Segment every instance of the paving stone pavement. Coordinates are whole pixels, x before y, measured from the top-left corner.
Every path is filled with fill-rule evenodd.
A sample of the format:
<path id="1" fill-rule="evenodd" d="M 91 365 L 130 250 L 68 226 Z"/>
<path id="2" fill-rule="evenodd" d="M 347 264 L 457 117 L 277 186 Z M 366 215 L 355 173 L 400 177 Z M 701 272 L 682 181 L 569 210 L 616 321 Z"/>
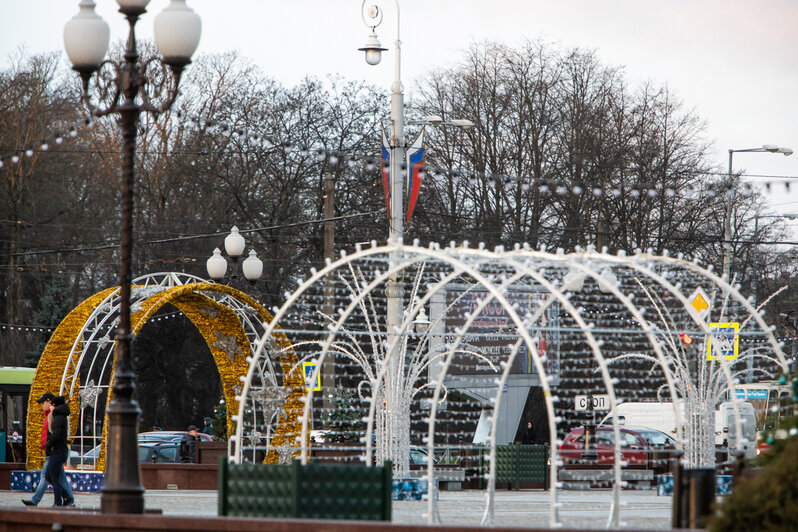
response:
<path id="1" fill-rule="evenodd" d="M 495 497 L 494 525 L 532 528 L 549 527 L 549 492 L 535 490 L 506 491 L 498 490 Z M 606 529 L 608 521 L 611 497 L 610 491 L 561 491 L 558 495 L 561 525 L 567 528 Z M 657 497 L 654 491 L 631 491 L 622 493 L 621 514 L 621 528 L 656 530 L 669 530 L 672 498 L 668 497 Z M 145 493 L 145 507 L 149 509 L 160 509 L 165 515 L 214 516 L 217 512 L 217 491 L 182 490 L 150 490 Z M 479 525 L 485 511 L 486 495 L 484 491 L 466 491 L 456 492 L 440 492 L 438 508 L 440 523 L 450 525 Z M 422 524 L 427 522 L 427 501 L 393 501 L 393 522 L 404 524 Z M 30 496 L 30 493 L 0 491 L 0 507 L 23 507 L 21 500 Z M 100 509 L 100 494 L 80 494 L 76 495 L 76 506 L 85 509 Z M 52 494 L 47 493 L 39 507 L 49 507 L 52 503 Z"/>

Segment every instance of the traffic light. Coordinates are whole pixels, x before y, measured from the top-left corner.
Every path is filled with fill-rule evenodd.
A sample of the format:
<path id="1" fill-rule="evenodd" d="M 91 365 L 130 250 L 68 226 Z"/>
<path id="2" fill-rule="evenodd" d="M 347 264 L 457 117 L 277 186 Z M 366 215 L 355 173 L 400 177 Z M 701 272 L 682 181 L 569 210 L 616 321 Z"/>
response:
<path id="1" fill-rule="evenodd" d="M 687 334 L 683 332 L 678 335 L 684 344 L 689 345 L 691 345 L 693 342 L 692 338 Z"/>

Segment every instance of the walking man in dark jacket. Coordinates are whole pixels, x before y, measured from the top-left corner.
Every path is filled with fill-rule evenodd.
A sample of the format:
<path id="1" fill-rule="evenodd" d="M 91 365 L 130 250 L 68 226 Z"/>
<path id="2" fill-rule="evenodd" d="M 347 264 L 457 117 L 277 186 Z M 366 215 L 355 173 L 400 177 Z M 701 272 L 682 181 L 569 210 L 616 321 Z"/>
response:
<path id="1" fill-rule="evenodd" d="M 56 396 L 52 402 L 54 406 L 49 416 L 48 431 L 45 448 L 45 455 L 48 461 L 45 476 L 46 480 L 53 486 L 54 496 L 54 506 L 65 506 L 70 502 L 69 495 L 62 490 L 61 476 L 65 474 L 63 467 L 68 457 L 69 451 L 67 443 L 69 431 L 67 418 L 70 414 L 70 410 L 63 396 Z"/>
<path id="2" fill-rule="evenodd" d="M 184 435 L 180 442 L 179 451 L 180 458 L 182 463 L 192 463 L 196 462 L 196 444 L 198 437 L 198 428 L 194 425 L 190 425 L 187 430 L 188 434 Z"/>

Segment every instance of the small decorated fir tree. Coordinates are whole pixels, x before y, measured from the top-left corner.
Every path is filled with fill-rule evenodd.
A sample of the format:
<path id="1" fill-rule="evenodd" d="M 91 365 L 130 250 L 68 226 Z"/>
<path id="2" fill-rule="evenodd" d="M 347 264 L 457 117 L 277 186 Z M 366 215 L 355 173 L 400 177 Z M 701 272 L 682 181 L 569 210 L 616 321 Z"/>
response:
<path id="1" fill-rule="evenodd" d="M 326 414 L 324 421 L 324 426 L 329 432 L 325 439 L 329 442 L 358 442 L 361 434 L 364 432 L 364 424 L 361 411 L 356 405 L 356 401 L 352 391 L 342 388 L 336 388 L 333 396 L 334 406 L 332 410 Z"/>

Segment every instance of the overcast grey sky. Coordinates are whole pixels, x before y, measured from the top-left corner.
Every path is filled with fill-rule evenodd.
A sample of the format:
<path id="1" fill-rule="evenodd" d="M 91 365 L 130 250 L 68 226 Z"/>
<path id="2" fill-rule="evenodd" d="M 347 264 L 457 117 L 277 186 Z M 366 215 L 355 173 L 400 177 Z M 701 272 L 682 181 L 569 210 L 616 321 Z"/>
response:
<path id="1" fill-rule="evenodd" d="M 472 41 L 495 40 L 512 45 L 526 37 L 595 49 L 604 63 L 623 67 L 631 84 L 649 79 L 669 86 L 708 123 L 707 136 L 714 143 L 713 160 L 725 172 L 729 148 L 748 148 L 770 143 L 798 149 L 798 55 L 798 1 L 781 0 L 400 0 L 403 49 L 403 82 L 412 96 L 415 78 L 434 68 L 456 62 Z M 393 77 L 393 54 L 390 50 L 378 67 L 369 67 L 356 49 L 364 44 L 369 31 L 362 25 L 359 0 L 187 0 L 203 19 L 203 34 L 198 53 L 236 49 L 259 64 L 266 73 L 290 85 L 307 75 L 322 76 L 332 72 L 389 87 Z M 0 0 L 0 61 L 6 65 L 8 56 L 24 43 L 28 52 L 63 50 L 62 31 L 64 23 L 77 12 L 78 0 Z M 736 154 L 734 169 L 763 175 L 798 176 L 798 153 L 790 157 L 767 154 Z M 774 188 L 769 200 L 777 212 L 798 212 L 798 179 L 787 195 L 783 185 Z M 112 39 L 120 39 L 127 34 L 114 0 L 96 0 L 98 13 L 111 24 Z M 396 30 L 396 12 L 392 1 L 382 2 L 386 18 L 377 31 L 383 46 L 392 49 Z M 141 37 L 151 37 L 153 18 L 169 1 L 153 0 L 138 32 Z"/>

